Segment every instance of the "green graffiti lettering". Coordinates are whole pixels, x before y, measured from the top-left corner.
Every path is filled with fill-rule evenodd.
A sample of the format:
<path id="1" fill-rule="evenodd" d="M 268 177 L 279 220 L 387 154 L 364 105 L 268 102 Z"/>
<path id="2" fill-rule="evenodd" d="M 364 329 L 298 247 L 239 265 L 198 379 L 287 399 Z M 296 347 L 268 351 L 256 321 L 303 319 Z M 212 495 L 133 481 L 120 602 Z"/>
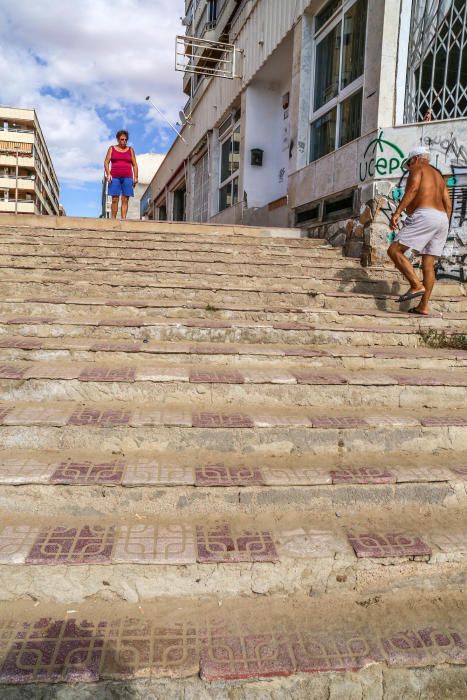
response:
<path id="1" fill-rule="evenodd" d="M 400 161 L 398 158 L 392 157 L 394 158 L 390 158 L 389 165 L 389 173 L 391 174 L 400 168 Z"/>
<path id="2" fill-rule="evenodd" d="M 379 175 L 386 175 L 388 172 L 388 163 L 386 159 L 387 158 L 381 157 L 376 162 L 376 171 L 377 171 Z"/>

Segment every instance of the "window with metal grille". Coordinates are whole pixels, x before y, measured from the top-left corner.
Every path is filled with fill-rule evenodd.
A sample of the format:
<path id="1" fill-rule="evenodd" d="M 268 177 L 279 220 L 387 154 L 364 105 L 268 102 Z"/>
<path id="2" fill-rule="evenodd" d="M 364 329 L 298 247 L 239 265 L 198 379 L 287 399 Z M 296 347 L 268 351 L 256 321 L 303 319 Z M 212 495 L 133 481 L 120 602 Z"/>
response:
<path id="1" fill-rule="evenodd" d="M 408 70 L 404 122 L 417 122 L 429 119 L 449 119 L 467 116 L 467 0 L 414 0 L 412 13 L 408 62 Z"/>

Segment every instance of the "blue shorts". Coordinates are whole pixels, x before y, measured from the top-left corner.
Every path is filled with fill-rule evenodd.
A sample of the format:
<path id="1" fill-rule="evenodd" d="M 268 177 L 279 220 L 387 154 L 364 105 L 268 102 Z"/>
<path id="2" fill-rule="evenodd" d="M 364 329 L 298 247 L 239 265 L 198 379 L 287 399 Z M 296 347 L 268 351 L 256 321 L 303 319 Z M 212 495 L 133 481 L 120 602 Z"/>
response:
<path id="1" fill-rule="evenodd" d="M 133 178 L 127 177 L 117 177 L 112 179 L 108 186 L 108 196 L 119 196 L 132 197 L 134 196 L 133 187 Z"/>

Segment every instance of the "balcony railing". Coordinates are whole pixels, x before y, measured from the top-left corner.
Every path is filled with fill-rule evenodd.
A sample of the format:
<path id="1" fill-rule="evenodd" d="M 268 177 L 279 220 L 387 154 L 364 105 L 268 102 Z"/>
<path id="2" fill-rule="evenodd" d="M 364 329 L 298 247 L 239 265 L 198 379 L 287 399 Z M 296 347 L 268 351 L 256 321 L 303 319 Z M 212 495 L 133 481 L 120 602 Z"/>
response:
<path id="1" fill-rule="evenodd" d="M 2 125 L 0 125 L 0 131 L 8 132 L 23 133 L 27 133 L 34 134 L 34 129 L 28 129 L 16 127 L 12 127 L 8 126 L 8 128 L 6 128 Z"/>

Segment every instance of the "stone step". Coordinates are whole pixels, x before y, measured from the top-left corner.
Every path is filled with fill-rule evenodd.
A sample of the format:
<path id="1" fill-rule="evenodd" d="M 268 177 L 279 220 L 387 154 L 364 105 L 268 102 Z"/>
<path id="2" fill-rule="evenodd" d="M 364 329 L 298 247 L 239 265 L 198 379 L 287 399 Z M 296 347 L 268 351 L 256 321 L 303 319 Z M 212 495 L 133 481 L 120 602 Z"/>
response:
<path id="1" fill-rule="evenodd" d="M 30 262 L 31 256 L 45 256 L 52 261 L 56 258 L 56 262 L 62 261 L 64 267 L 76 268 L 77 264 L 84 268 L 94 264 L 101 269 L 127 269 L 132 272 L 150 273 L 154 268 L 154 260 L 158 270 L 171 270 L 189 271 L 191 266 L 196 271 L 201 272 L 207 269 L 221 274 L 232 271 L 232 253 L 219 256 L 226 261 L 218 260 L 219 255 L 209 251 L 205 253 L 197 251 L 185 252 L 155 249 L 138 251 L 121 244 L 122 248 L 86 248 L 69 245 L 59 247 L 42 245 L 33 248 L 29 246 L 29 252 L 20 253 L 21 244 L 12 244 L 7 251 L 7 246 L 2 246 L 3 254 L 10 253 L 12 260 Z M 310 255 L 306 258 L 302 256 L 297 258 L 292 255 L 265 255 L 260 253 L 245 255 L 241 263 L 245 274 L 277 273 L 279 264 L 284 273 L 296 272 L 303 275 L 309 270 L 331 267 L 335 269 L 362 270 L 360 262 L 354 259 L 345 258 L 334 249 L 325 249 L 321 251 L 310 250 Z M 376 266 L 366 270 L 369 274 L 382 272 L 395 273 L 394 268 L 390 266 Z M 235 256 L 235 262 L 239 262 L 239 252 Z"/>
<path id="2" fill-rule="evenodd" d="M 207 303 L 179 296 L 170 299 L 152 298 L 120 298 L 113 295 L 109 297 L 70 296 L 65 293 L 58 295 L 51 295 L 44 284 L 40 292 L 31 297 L 19 293 L 6 295 L 0 302 L 0 313 L 14 312 L 42 314 L 50 313 L 55 305 L 60 305 L 60 315 L 74 307 L 101 306 L 108 312 L 108 308 L 131 307 L 134 314 L 139 309 L 163 309 L 165 315 L 179 316 L 184 309 L 193 309 L 193 315 L 221 320 L 227 318 L 249 318 L 253 320 L 273 319 L 278 320 L 296 320 L 298 316 L 312 317 L 316 314 L 340 314 L 347 316 L 365 317 L 396 318 L 401 320 L 420 323 L 433 324 L 440 315 L 453 320 L 461 320 L 467 317 L 467 296 L 449 297 L 436 296 L 431 300 L 432 312 L 426 319 L 422 317 L 414 319 L 404 314 L 415 302 L 397 303 L 398 295 L 369 295 L 344 292 L 324 292 L 314 295 L 311 302 L 294 306 L 286 300 L 281 303 L 267 304 L 252 300 L 238 302 L 223 300 L 217 292 L 215 301 Z M 21 308 L 26 303 L 30 308 Z"/>
<path id="3" fill-rule="evenodd" d="M 2 401 L 0 405 L 0 436 L 4 448 L 74 448 L 124 450 L 139 448 L 152 449 L 191 449 L 202 444 L 206 450 L 242 451 L 249 450 L 259 453 L 272 445 L 295 445 L 297 450 L 310 450 L 333 453 L 340 448 L 360 450 L 364 444 L 370 453 L 384 449 L 394 441 L 398 449 L 429 451 L 436 449 L 464 449 L 467 435 L 467 413 L 465 409 L 392 408 L 390 413 L 383 407 L 361 407 L 356 415 L 354 408 L 294 408 L 246 404 L 227 405 L 210 402 L 192 407 L 190 403 L 150 403 L 62 401 Z"/>
<path id="4" fill-rule="evenodd" d="M 234 369 L 226 368 L 225 364 L 198 366 L 180 365 L 169 368 L 160 362 L 75 362 L 55 361 L 24 362 L 14 361 L 0 365 L 0 400 L 7 401 L 69 400 L 76 401 L 151 401 L 156 395 L 159 400 L 189 401 L 192 407 L 205 406 L 207 393 L 213 402 L 252 402 L 259 406 L 289 408 L 311 406 L 340 407 L 344 406 L 397 407 L 464 408 L 465 404 L 467 373 L 464 369 L 439 370 L 436 374 L 415 369 L 394 371 L 311 369 L 304 365 L 292 369 L 283 363 L 274 365 L 239 365 Z"/>
<path id="5" fill-rule="evenodd" d="M 73 280 L 77 275 L 80 286 L 86 284 L 90 287 L 103 285 L 122 287 L 149 288 L 182 284 L 188 288 L 195 284 L 206 285 L 209 281 L 211 287 L 218 285 L 233 287 L 246 285 L 262 288 L 266 285 L 278 286 L 277 271 L 269 269 L 249 272 L 243 269 L 236 272 L 216 271 L 210 266 L 198 266 L 198 270 L 192 269 L 193 265 L 188 263 L 186 269 L 179 269 L 174 265 L 168 265 L 166 269 L 158 265 L 156 270 L 148 268 L 147 271 L 127 271 L 123 269 L 116 270 L 100 265 L 92 268 L 60 265 L 60 267 L 35 265 L 32 261 L 30 269 L 12 265 L 0 269 L 0 282 L 2 287 L 27 285 L 32 286 L 44 283 L 67 286 L 74 284 Z M 374 271 L 370 275 L 362 269 L 348 269 L 340 267 L 322 266 L 303 269 L 281 270 L 280 288 L 289 287 L 292 291 L 302 284 L 304 289 L 316 280 L 320 281 L 371 282 L 386 282 L 390 291 L 393 286 L 401 283 L 401 277 L 396 273 L 389 270 Z M 97 280 L 95 272 L 100 272 Z M 15 268 L 15 272 L 11 273 L 11 268 Z"/>
<path id="6" fill-rule="evenodd" d="M 8 336 L 12 333 L 35 337 L 62 336 L 94 336 L 97 328 L 101 337 L 139 340 L 212 342 L 233 343 L 280 343 L 313 345 L 349 343 L 355 346 L 382 345 L 386 346 L 395 345 L 416 347 L 422 343 L 419 329 L 430 328 L 429 319 L 419 324 L 417 317 L 413 326 L 384 324 L 379 320 L 368 326 L 319 322 L 314 324 L 299 322 L 267 322 L 215 320 L 195 318 L 169 318 L 143 316 L 139 318 L 130 317 L 129 312 L 126 317 L 122 315 L 88 316 L 69 316 L 61 318 L 57 316 L 0 316 L 0 334 Z M 455 323 L 451 320 L 438 319 L 436 329 L 451 332 Z"/>
<path id="7" fill-rule="evenodd" d="M 220 294 L 224 300 L 235 301 L 255 300 L 271 304 L 283 301 L 299 305 L 307 304 L 309 298 L 321 293 L 340 291 L 396 295 L 406 292 L 407 285 L 398 278 L 390 282 L 376 279 L 354 279 L 346 273 L 346 279 L 331 277 L 327 279 L 315 277 L 311 279 L 294 281 L 280 280 L 276 278 L 262 278 L 258 280 L 251 278 L 229 278 L 218 275 L 213 283 L 201 276 L 177 278 L 173 276 L 165 279 L 154 276 L 154 281 L 146 287 L 134 281 L 129 284 L 117 280 L 113 283 L 97 280 L 93 283 L 84 280 L 71 283 L 73 277 L 64 282 L 46 281 L 19 282 L 13 281 L 0 283 L 0 292 L 6 296 L 19 291 L 29 296 L 43 293 L 44 288 L 52 295 L 66 295 L 71 285 L 92 296 L 114 296 L 118 298 L 131 295 L 138 299 L 145 299 L 152 295 L 158 298 L 172 298 L 182 290 L 184 298 L 215 303 Z"/>
<path id="8" fill-rule="evenodd" d="M 136 317 L 146 317 L 148 309 L 164 310 L 164 316 L 178 318 L 189 309 L 194 317 L 217 321 L 231 320 L 272 321 L 303 321 L 314 322 L 322 320 L 335 323 L 346 322 L 364 325 L 375 321 L 375 319 L 400 323 L 413 326 L 424 326 L 435 327 L 444 320 L 449 320 L 454 328 L 459 324 L 463 331 L 467 318 L 467 313 L 458 310 L 450 311 L 433 312 L 427 317 L 419 316 L 413 317 L 407 313 L 410 303 L 397 304 L 397 297 L 389 298 L 392 309 L 366 309 L 326 308 L 322 306 L 313 306 L 297 307 L 282 305 L 272 306 L 250 303 L 232 303 L 217 301 L 215 306 L 184 299 L 169 299 L 165 300 L 148 298 L 140 299 L 128 297 L 65 296 L 42 296 L 38 294 L 34 296 L 15 296 L 14 293 L 0 300 L 0 314 L 14 313 L 24 316 L 60 312 L 60 318 L 65 318 L 70 312 L 83 311 L 82 307 L 98 307 L 110 313 L 117 308 L 131 308 Z"/>
<path id="9" fill-rule="evenodd" d="M 410 452 L 388 451 L 383 455 L 369 455 L 363 452 L 319 454 L 309 451 L 299 455 L 278 449 L 270 452 L 234 454 L 197 449 L 174 452 L 170 450 L 130 450 L 125 452 L 81 449 L 32 450 L 13 448 L 0 453 L 0 500 L 4 514 L 28 514 L 31 503 L 47 502 L 48 515 L 70 515 L 86 517 L 91 511 L 96 515 L 123 513 L 134 516 L 153 515 L 156 501 L 158 516 L 170 517 L 178 510 L 186 517 L 198 517 L 203 512 L 229 515 L 259 513 L 267 511 L 290 513 L 320 509 L 358 507 L 398 504 L 451 506 L 466 501 L 467 453 L 444 450 L 434 454 L 418 455 Z"/>
<path id="10" fill-rule="evenodd" d="M 275 697 L 311 698 L 356 696 L 361 690 L 369 698 L 382 698 L 382 688 L 415 688 L 420 697 L 429 698 L 434 687 L 438 697 L 461 700 L 465 687 L 465 619 L 458 615 L 464 604 L 459 586 L 448 586 L 442 600 L 432 592 L 420 592 L 416 586 L 375 597 L 360 593 L 332 593 L 326 603 L 308 596 L 238 600 L 206 598 L 195 606 L 179 598 L 142 605 L 137 602 L 110 601 L 103 588 L 100 599 L 92 599 L 74 609 L 65 603 L 38 606 L 32 601 L 1 605 L 0 614 L 5 661 L 0 671 L 1 690 L 9 700 L 23 699 L 32 687 L 50 697 L 67 693 L 66 683 L 74 697 L 113 698 L 196 698 L 201 700 L 238 697 L 253 700 L 273 691 Z"/>
<path id="11" fill-rule="evenodd" d="M 374 577 L 373 587 L 380 593 L 409 584 L 427 592 L 442 583 L 461 582 L 467 570 L 467 534 L 461 506 L 421 506 L 417 513 L 408 515 L 403 505 L 381 507 L 368 505 L 358 508 L 304 512 L 298 514 L 269 511 L 256 516 L 201 514 L 197 517 L 163 517 L 159 515 L 74 517 L 71 513 L 44 517 L 43 513 L 10 515 L 0 530 L 0 580 L 3 601 L 26 597 L 43 602 L 66 602 L 80 605 L 87 599 L 99 596 L 104 578 L 109 584 L 107 592 L 116 596 L 125 588 L 127 600 L 146 602 L 174 595 L 190 599 L 195 595 L 210 595 L 218 597 L 268 595 L 324 595 L 337 588 L 341 593 L 354 591 L 356 580 Z M 72 567 L 73 590 L 59 586 L 67 567 Z"/>
<path id="12" fill-rule="evenodd" d="M 233 369 L 246 360 L 256 362 L 260 368 L 274 358 L 285 358 L 291 367 L 303 364 L 305 357 L 307 369 L 328 367 L 358 370 L 363 369 L 423 369 L 443 370 L 453 367 L 467 367 L 467 350 L 457 350 L 453 348 L 434 349 L 421 346 L 416 348 L 359 346 L 329 346 L 281 345 L 266 343 L 258 344 L 246 343 L 242 344 L 169 342 L 149 340 L 142 342 L 101 337 L 41 337 L 10 335 L 0 335 L 0 345 L 2 361 L 8 363 L 12 360 L 37 361 L 67 359 L 102 362 L 115 361 L 130 361 L 136 359 L 141 362 L 154 359 L 163 360 L 166 366 L 185 364 L 192 365 L 226 363 Z"/>
<path id="13" fill-rule="evenodd" d="M 317 242 L 315 240 L 307 238 L 303 231 L 297 228 L 287 228 L 195 223 L 191 222 L 169 222 L 118 220 L 78 217 L 60 217 L 29 215 L 13 215 L 5 214 L 2 218 L 2 233 L 13 232 L 35 237 L 36 232 L 49 233 L 54 236 L 60 231 L 63 235 L 80 236 L 85 232 L 99 232 L 94 234 L 103 237 L 129 238 L 141 236 L 150 237 L 174 236 L 198 239 L 204 236 L 211 238 L 225 238 L 234 237 L 238 241 L 245 239 L 259 240 L 284 238 L 307 243 Z"/>

